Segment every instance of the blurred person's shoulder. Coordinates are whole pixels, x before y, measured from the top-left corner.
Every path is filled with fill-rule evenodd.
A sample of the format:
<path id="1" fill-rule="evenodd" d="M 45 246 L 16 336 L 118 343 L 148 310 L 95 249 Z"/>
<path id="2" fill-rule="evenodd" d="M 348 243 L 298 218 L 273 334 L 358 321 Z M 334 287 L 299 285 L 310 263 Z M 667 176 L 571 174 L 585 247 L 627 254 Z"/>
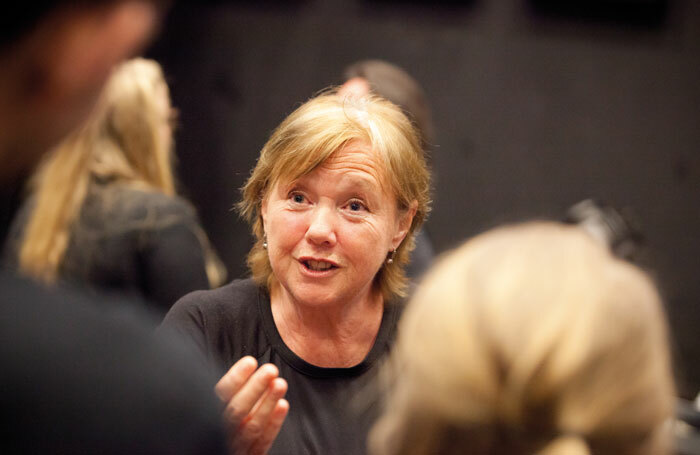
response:
<path id="1" fill-rule="evenodd" d="M 217 402 L 211 388 L 214 380 L 206 371 L 194 368 L 194 353 L 178 340 L 153 336 L 154 319 L 135 305 L 111 297 L 99 298 L 86 296 L 75 290 L 43 287 L 28 280 L 0 272 L 0 361 L 3 365 L 0 375 L 4 390 L 3 411 L 9 419 L 8 437 L 1 444 L 13 453 L 38 453 L 42 451 L 69 453 L 96 451 L 100 453 L 199 453 L 204 446 L 219 454 L 223 447 L 223 435 L 220 426 Z"/>
<path id="2" fill-rule="evenodd" d="M 134 226 L 149 227 L 157 227 L 179 222 L 197 220 L 196 210 L 192 204 L 181 196 L 165 194 L 159 191 L 143 187 L 114 183 L 98 183 L 92 187 L 84 208 L 83 217 L 93 215 L 101 217 L 109 216 L 116 223 L 128 223 Z"/>

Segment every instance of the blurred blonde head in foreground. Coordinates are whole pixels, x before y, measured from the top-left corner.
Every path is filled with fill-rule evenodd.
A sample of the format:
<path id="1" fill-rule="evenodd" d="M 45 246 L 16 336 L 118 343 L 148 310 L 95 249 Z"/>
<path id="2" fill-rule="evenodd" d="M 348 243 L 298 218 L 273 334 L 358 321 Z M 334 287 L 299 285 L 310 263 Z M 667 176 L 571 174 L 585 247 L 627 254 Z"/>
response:
<path id="1" fill-rule="evenodd" d="M 665 318 L 655 286 L 641 270 L 614 257 L 579 228 L 550 223 L 532 223 L 496 229 L 474 238 L 443 258 L 425 279 L 406 311 L 388 368 L 386 409 L 368 437 L 372 454 L 509 454 L 565 455 L 604 454 L 664 455 L 669 453 L 669 435 L 666 423 L 671 417 L 674 391 Z"/>

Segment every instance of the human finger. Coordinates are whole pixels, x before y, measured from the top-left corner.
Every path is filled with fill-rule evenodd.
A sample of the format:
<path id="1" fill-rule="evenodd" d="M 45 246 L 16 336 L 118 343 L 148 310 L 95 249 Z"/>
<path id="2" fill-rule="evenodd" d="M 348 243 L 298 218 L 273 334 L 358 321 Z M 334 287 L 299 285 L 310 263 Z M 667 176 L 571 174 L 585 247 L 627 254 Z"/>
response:
<path id="1" fill-rule="evenodd" d="M 215 392 L 220 399 L 224 402 L 228 402 L 242 387 L 256 370 L 258 365 L 256 359 L 251 356 L 245 356 L 237 361 L 222 377 L 215 386 Z"/>
<path id="2" fill-rule="evenodd" d="M 236 394 L 230 400 L 224 411 L 225 416 L 233 425 L 240 425 L 246 417 L 264 395 L 272 380 L 278 376 L 278 371 L 277 367 L 271 364 L 264 364 L 254 372 Z"/>
<path id="3" fill-rule="evenodd" d="M 272 412 L 265 428 L 261 436 L 252 447 L 249 453 L 256 454 L 266 454 L 274 442 L 289 411 L 289 402 L 283 398 L 278 400 Z"/>
<path id="4" fill-rule="evenodd" d="M 257 442 L 264 434 L 272 414 L 280 399 L 282 399 L 287 390 L 287 384 L 285 380 L 281 378 L 275 378 L 271 382 L 263 396 L 257 403 L 253 410 L 248 415 L 241 424 L 238 434 L 241 446 L 255 446 Z"/>

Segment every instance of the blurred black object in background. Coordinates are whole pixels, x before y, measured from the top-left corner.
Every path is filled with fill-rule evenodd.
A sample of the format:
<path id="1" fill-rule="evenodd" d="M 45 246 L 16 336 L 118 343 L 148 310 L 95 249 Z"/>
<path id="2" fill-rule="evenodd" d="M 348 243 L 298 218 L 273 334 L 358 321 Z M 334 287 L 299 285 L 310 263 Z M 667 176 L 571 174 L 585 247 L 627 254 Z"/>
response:
<path id="1" fill-rule="evenodd" d="M 597 240 L 610 248 L 614 255 L 639 265 L 643 265 L 642 254 L 644 243 L 644 236 L 634 215 L 630 209 L 619 210 L 611 205 L 602 203 L 591 199 L 586 199 L 571 206 L 568 210 L 564 221 L 573 224 L 577 224 Z"/>

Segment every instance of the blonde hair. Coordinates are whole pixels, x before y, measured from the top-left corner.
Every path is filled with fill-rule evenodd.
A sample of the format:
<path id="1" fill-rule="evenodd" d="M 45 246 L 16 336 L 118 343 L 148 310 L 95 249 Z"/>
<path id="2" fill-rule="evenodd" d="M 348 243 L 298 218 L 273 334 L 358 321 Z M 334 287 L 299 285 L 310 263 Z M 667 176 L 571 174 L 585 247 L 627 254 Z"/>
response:
<path id="1" fill-rule="evenodd" d="M 56 278 L 70 239 L 72 225 L 78 216 L 92 179 L 98 177 L 114 179 L 128 184 L 171 195 L 175 194 L 172 166 L 171 137 L 165 139 L 159 130 L 171 115 L 168 89 L 161 68 L 155 61 L 138 58 L 124 63 L 113 70 L 94 112 L 84 125 L 65 139 L 41 164 L 32 180 L 36 203 L 27 225 L 19 252 L 20 271 L 46 282 L 53 282 Z"/>
<path id="2" fill-rule="evenodd" d="M 266 250 L 263 248 L 264 230 L 260 214 L 263 201 L 272 187 L 280 180 L 294 180 L 313 171 L 349 142 L 359 140 L 369 144 L 384 166 L 383 171 L 387 188 L 396 198 L 399 210 L 404 211 L 417 201 L 417 209 L 407 236 L 395 252 L 392 264 L 386 264 L 378 271 L 375 282 L 385 299 L 403 295 L 407 282 L 403 269 L 414 246 L 414 233 L 423 222 L 429 210 L 429 175 L 418 134 L 411 123 L 397 106 L 375 95 L 343 98 L 330 91 L 308 101 L 287 117 L 273 133 L 262 149 L 256 165 L 243 189 L 243 200 L 238 206 L 241 213 L 251 225 L 256 242 L 248 256 L 248 263 L 255 281 L 270 288 L 275 280 Z"/>
<path id="3" fill-rule="evenodd" d="M 551 223 L 532 223 L 496 229 L 471 240 L 439 261 L 420 287 L 400 323 L 398 339 L 385 372 L 390 380 L 385 411 L 369 435 L 370 454 L 422 454 L 443 453 L 568 455 L 604 454 L 668 455 L 669 436 L 665 423 L 672 417 L 673 389 L 666 324 L 658 293 L 648 277 L 634 266 L 615 258 L 579 228 Z"/>

